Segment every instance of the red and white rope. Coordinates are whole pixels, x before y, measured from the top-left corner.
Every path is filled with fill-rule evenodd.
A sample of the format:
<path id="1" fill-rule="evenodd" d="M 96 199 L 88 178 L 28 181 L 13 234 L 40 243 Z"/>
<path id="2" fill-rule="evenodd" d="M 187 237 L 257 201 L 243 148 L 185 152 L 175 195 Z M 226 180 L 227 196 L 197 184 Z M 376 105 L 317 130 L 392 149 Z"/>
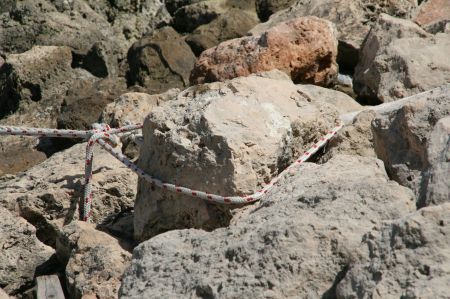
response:
<path id="1" fill-rule="evenodd" d="M 259 200 L 266 194 L 276 185 L 280 178 L 295 167 L 306 161 L 329 141 L 344 125 L 340 124 L 331 130 L 309 149 L 301 155 L 298 159 L 279 174 L 260 190 L 253 194 L 246 196 L 224 196 L 210 193 L 168 183 L 152 177 L 134 164 L 125 156 L 113 147 L 117 145 L 117 140 L 114 139 L 112 135 L 142 128 L 142 124 L 136 124 L 113 129 L 106 125 L 97 125 L 93 130 L 85 131 L 44 129 L 32 128 L 8 127 L 0 127 L 0 135 L 16 135 L 48 137 L 89 138 L 86 148 L 85 173 L 85 183 L 83 203 L 83 221 L 90 221 L 91 216 L 92 196 L 91 186 L 92 180 L 93 146 L 97 143 L 110 153 L 134 172 L 154 186 L 173 192 L 213 202 L 224 204 L 240 204 L 253 202 Z"/>

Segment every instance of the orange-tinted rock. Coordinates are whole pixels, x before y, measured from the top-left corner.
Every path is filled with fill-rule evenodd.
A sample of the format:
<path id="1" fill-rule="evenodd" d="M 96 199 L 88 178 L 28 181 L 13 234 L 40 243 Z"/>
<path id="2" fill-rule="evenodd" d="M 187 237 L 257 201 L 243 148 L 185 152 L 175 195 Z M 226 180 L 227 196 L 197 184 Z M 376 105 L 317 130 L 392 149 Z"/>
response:
<path id="1" fill-rule="evenodd" d="M 420 6 L 416 15 L 414 21 L 426 30 L 434 33 L 439 31 L 443 31 L 443 28 L 445 28 L 445 24 L 450 22 L 450 0 L 430 0 L 425 2 Z"/>
<path id="2" fill-rule="evenodd" d="M 311 83 L 321 85 L 327 85 L 337 73 L 336 57 L 337 53 L 337 42 L 335 26 L 330 22 L 316 17 L 301 17 L 278 25 L 259 35 L 240 38 L 227 41 L 203 52 L 191 73 L 190 80 L 191 84 L 197 84 L 225 80 L 241 76 L 277 69 L 287 73 L 295 83 Z"/>

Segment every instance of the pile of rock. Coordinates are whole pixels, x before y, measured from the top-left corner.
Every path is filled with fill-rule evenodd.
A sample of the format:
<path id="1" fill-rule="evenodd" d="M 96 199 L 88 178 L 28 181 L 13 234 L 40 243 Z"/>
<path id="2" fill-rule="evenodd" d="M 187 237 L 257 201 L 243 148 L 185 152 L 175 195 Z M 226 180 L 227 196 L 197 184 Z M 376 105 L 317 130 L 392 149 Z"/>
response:
<path id="1" fill-rule="evenodd" d="M 251 205 L 220 205 L 161 189 L 139 177 L 97 146 L 94 151 L 92 224 L 78 221 L 82 203 L 85 141 L 61 142 L 52 139 L 11 136 L 0 136 L 0 298 L 32 296 L 36 276 L 58 274 L 69 298 L 233 298 L 240 297 L 289 298 L 306 297 L 341 298 L 396 297 L 445 298 L 450 280 L 449 262 L 450 136 L 450 13 L 448 0 L 409 1 L 209 0 L 127 0 L 9 1 L 0 4 L 0 124 L 76 129 L 87 129 L 97 120 L 116 127 L 145 121 L 142 133 L 121 135 L 121 150 L 153 177 L 181 186 L 221 195 L 249 195 L 262 188 L 335 125 L 343 121 L 346 125 L 325 148 L 307 162 L 287 173 L 261 201 Z"/>

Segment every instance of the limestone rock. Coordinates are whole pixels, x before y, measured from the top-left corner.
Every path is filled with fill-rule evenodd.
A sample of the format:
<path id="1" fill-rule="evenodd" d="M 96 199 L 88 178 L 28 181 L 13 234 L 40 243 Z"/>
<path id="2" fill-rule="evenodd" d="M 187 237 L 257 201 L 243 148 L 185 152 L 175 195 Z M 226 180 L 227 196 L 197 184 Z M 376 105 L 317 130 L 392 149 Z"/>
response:
<path id="1" fill-rule="evenodd" d="M 125 273 L 120 291 L 121 298 L 192 298 L 197 297 L 222 298 L 335 298 L 335 287 L 345 274 L 353 251 L 360 245 L 362 235 L 382 220 L 392 220 L 402 216 L 415 209 L 414 199 L 411 191 L 388 179 L 382 161 L 373 158 L 339 155 L 323 165 L 305 163 L 293 174 L 281 180 L 278 186 L 259 204 L 240 210 L 234 217 L 230 226 L 209 232 L 194 229 L 170 231 L 142 243 L 135 248 L 131 265 Z"/>
<path id="2" fill-rule="evenodd" d="M 4 291 L 12 295 L 17 294 L 21 288 L 29 287 L 33 284 L 34 275 L 39 273 L 39 268 L 45 267 L 45 263 L 49 261 L 50 257 L 54 254 L 54 250 L 40 242 L 36 237 L 36 231 L 34 227 L 28 223 L 23 218 L 13 215 L 11 212 L 0 206 L 0 214 L 1 218 L 0 225 L 0 284 Z"/>
<path id="3" fill-rule="evenodd" d="M 372 124 L 375 149 L 378 157 L 383 160 L 390 176 L 399 183 L 412 189 L 418 198 L 417 207 L 445 202 L 450 199 L 450 181 L 448 180 L 449 154 L 448 144 L 450 140 L 449 130 L 450 102 L 450 83 L 439 88 L 405 99 L 399 104 L 377 112 L 377 116 Z"/>
<path id="4" fill-rule="evenodd" d="M 0 182 L 0 205 L 11 210 L 17 209 L 19 214 L 35 226 L 40 240 L 49 245 L 54 246 L 56 238 L 64 225 L 79 217 L 79 203 L 83 195 L 85 150 L 85 143 L 74 146 L 64 151 L 54 155 L 42 163 L 21 174 L 14 176 L 9 176 Z M 122 213 L 132 209 L 136 193 L 137 177 L 125 166 L 97 145 L 94 149 L 93 189 L 93 221 L 106 230 L 119 220 Z M 125 238 L 133 238 L 124 233 L 121 237 Z"/>
<path id="5" fill-rule="evenodd" d="M 208 192 L 225 195 L 240 195 L 251 194 L 284 168 L 334 125 L 338 113 L 334 107 L 324 102 L 305 98 L 299 92 L 299 88 L 290 81 L 269 79 L 258 76 L 235 78 L 230 81 L 194 86 L 182 92 L 174 99 L 154 109 L 145 120 L 143 132 L 144 136 L 144 143 L 139 160 L 139 166 L 151 175 L 165 181 Z M 137 240 L 144 240 L 160 232 L 174 228 L 199 227 L 210 229 L 227 224 L 229 217 L 229 208 L 153 188 L 150 184 L 142 180 L 139 184 L 138 194 L 135 206 L 135 236 Z"/>
<path id="6" fill-rule="evenodd" d="M 255 26 L 258 22 L 257 18 L 253 15 L 239 9 L 230 9 L 230 10 L 220 15 L 215 19 L 209 23 L 198 27 L 190 34 L 186 37 L 186 41 L 190 46 L 194 53 L 198 56 L 205 50 L 213 47 L 224 41 L 245 36 L 248 31 Z"/>
<path id="7" fill-rule="evenodd" d="M 450 63 L 445 54 L 450 51 L 450 34 L 441 33 L 434 36 L 428 34 L 418 26 L 412 22 L 383 15 L 376 26 L 369 34 L 362 48 L 360 60 L 355 70 L 354 83 L 355 90 L 358 95 L 370 102 L 389 102 L 421 92 L 450 82 Z"/>
<path id="8" fill-rule="evenodd" d="M 122 274 L 129 263 L 131 259 L 131 254 L 123 248 L 119 241 L 107 234 L 103 232 L 96 230 L 93 225 L 85 222 L 74 222 L 64 227 L 61 235 L 58 239 L 56 245 L 58 257 L 67 264 L 65 271 L 68 288 L 71 298 L 86 298 L 90 296 L 101 299 L 104 298 L 117 298 L 118 290 L 120 285 Z"/>
<path id="9" fill-rule="evenodd" d="M 155 32 L 153 36 L 143 38 L 134 44 L 130 49 L 128 53 L 128 61 L 130 68 L 127 75 L 128 85 L 132 85 L 137 84 L 145 87 L 150 94 L 154 94 L 163 92 L 171 88 L 182 88 L 188 85 L 189 81 L 189 75 L 194 65 L 196 58 L 189 47 L 184 41 L 180 35 L 170 27 L 165 27 Z"/>
<path id="10" fill-rule="evenodd" d="M 202 53 L 191 74 L 190 81 L 194 84 L 217 81 L 222 81 L 233 78 L 274 69 L 278 69 L 290 75 L 294 83 L 312 83 L 322 85 L 328 85 L 337 73 L 336 57 L 337 53 L 337 43 L 334 26 L 330 22 L 314 17 L 304 17 L 280 24 L 257 36 L 245 37 L 224 42 L 213 48 L 207 50 Z"/>
<path id="11" fill-rule="evenodd" d="M 439 206 L 429 207 L 420 210 L 415 213 L 394 221 L 383 223 L 365 235 L 360 248 L 360 256 L 351 265 L 344 279 L 337 285 L 337 298 L 448 298 L 448 285 L 450 281 L 450 255 L 448 251 L 450 240 L 447 236 L 450 234 L 450 204 L 446 203 Z"/>
<path id="12" fill-rule="evenodd" d="M 219 16 L 225 13 L 231 9 L 238 9 L 253 15 L 256 17 L 254 1 L 230 0 L 190 0 L 186 1 L 169 1 L 176 5 L 173 6 L 178 7 L 173 14 L 173 27 L 179 32 L 191 32 L 200 25 L 208 24 L 209 23 Z M 179 2 L 176 4 L 173 2 Z"/>
<path id="13" fill-rule="evenodd" d="M 255 5 L 256 3 L 256 8 L 259 19 L 264 22 L 268 20 L 270 16 L 271 15 L 276 12 L 290 7 L 291 5 L 295 3 L 295 0 L 256 0 Z"/>
<path id="14" fill-rule="evenodd" d="M 442 32 L 445 30 L 445 25 L 450 22 L 450 0 L 429 0 L 427 1 L 423 1 L 419 7 L 413 19 L 419 25 L 429 32 L 433 33 Z"/>
<path id="15" fill-rule="evenodd" d="M 339 45 L 339 50 L 338 61 L 341 71 L 346 71 L 352 73 L 354 68 L 357 64 L 360 47 L 370 29 L 370 26 L 374 24 L 379 14 L 384 13 L 399 17 L 406 18 L 410 17 L 417 6 L 417 0 L 393 0 L 389 1 L 369 0 L 342 0 L 338 1 L 334 0 L 298 0 L 290 7 L 273 14 L 267 22 L 256 26 L 251 32 L 258 35 L 279 23 L 303 16 L 316 16 L 333 22 L 337 26 Z"/>

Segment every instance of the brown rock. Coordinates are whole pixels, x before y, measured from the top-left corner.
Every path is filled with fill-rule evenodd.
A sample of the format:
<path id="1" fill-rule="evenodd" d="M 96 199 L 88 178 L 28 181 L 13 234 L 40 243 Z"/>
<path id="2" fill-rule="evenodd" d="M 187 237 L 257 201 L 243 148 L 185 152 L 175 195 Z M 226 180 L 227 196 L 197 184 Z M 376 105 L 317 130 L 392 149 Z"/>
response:
<path id="1" fill-rule="evenodd" d="M 128 85 L 134 85 L 136 84 L 145 87 L 150 94 L 160 93 L 172 88 L 182 88 L 188 86 L 189 75 L 195 63 L 196 59 L 190 48 L 176 31 L 170 27 L 165 27 L 155 32 L 154 36 L 145 37 L 134 44 L 130 49 L 128 55 L 129 71 L 127 75 Z"/>
<path id="2" fill-rule="evenodd" d="M 191 74 L 190 80 L 192 84 L 220 81 L 251 74 L 271 70 L 276 68 L 290 75 L 295 84 L 301 82 L 327 85 L 337 73 L 337 66 L 336 61 L 337 49 L 336 30 L 331 22 L 314 17 L 302 17 L 288 22 L 282 23 L 257 36 L 245 37 L 224 42 L 213 48 L 202 53 Z"/>
<path id="3" fill-rule="evenodd" d="M 450 22 L 450 0 L 429 0 L 422 3 L 419 8 L 417 13 L 413 20 L 423 28 L 428 31 L 434 33 L 440 31 L 444 31 L 445 25 Z"/>

